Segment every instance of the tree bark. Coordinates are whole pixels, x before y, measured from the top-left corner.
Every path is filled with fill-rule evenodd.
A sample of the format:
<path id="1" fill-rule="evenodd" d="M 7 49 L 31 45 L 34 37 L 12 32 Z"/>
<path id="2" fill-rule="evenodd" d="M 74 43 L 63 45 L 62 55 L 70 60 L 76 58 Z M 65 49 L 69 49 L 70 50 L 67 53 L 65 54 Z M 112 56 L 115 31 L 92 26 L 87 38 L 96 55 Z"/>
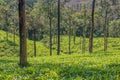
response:
<path id="1" fill-rule="evenodd" d="M 58 55 L 60 55 L 60 0 L 58 0 L 58 44 L 57 49 L 58 47 L 57 54 Z"/>
<path id="2" fill-rule="evenodd" d="M 83 34 L 82 47 L 82 53 L 85 53 L 86 47 L 86 6 L 84 4 L 84 23 L 83 30 Z"/>
<path id="3" fill-rule="evenodd" d="M 25 0 L 19 0 L 19 6 L 18 4 L 19 8 L 19 28 L 20 42 L 20 67 L 25 67 L 27 64 L 27 48 L 26 44 L 27 46 L 26 34 L 26 30 L 25 17 Z"/>
<path id="4" fill-rule="evenodd" d="M 6 26 L 6 39 L 8 42 L 8 25 L 9 27 L 8 19 L 7 15 L 8 16 L 7 11 L 6 10 L 6 14 L 5 12 L 6 16 L 5 15 Z"/>
<path id="5" fill-rule="evenodd" d="M 71 19 L 69 19 L 69 45 L 68 43 L 69 47 L 68 45 L 69 50 L 69 54 L 71 54 Z"/>
<path id="6" fill-rule="evenodd" d="M 105 13 L 105 18 L 104 31 L 104 51 L 107 51 L 107 41 L 108 43 L 107 36 L 108 32 L 107 25 L 107 13 L 108 15 L 107 10 L 106 8 Z"/>
<path id="7" fill-rule="evenodd" d="M 76 30 L 75 28 L 73 33 L 74 37 L 73 35 L 74 46 L 76 43 Z"/>
<path id="8" fill-rule="evenodd" d="M 95 1 L 97 0 L 93 0 L 92 5 L 92 21 L 91 25 L 92 23 L 90 32 L 89 45 L 89 53 L 92 53 L 93 51 L 93 37 L 94 25 L 94 15 L 95 5 Z"/>
<path id="9" fill-rule="evenodd" d="M 52 26 L 52 19 L 50 17 L 49 21 L 50 19 L 50 56 L 52 56 L 52 30 L 51 32 Z"/>
<path id="10" fill-rule="evenodd" d="M 34 28 L 34 55 L 36 58 L 36 31 L 35 33 L 36 30 Z"/>

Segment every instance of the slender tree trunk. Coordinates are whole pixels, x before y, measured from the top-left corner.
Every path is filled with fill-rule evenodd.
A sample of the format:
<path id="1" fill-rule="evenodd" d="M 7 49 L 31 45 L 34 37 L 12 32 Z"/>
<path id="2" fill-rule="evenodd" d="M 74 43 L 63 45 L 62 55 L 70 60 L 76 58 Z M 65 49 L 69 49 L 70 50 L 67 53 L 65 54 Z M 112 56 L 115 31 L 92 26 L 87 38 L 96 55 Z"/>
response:
<path id="1" fill-rule="evenodd" d="M 7 15 L 8 17 L 7 12 L 7 10 L 6 13 L 4 14 L 6 14 L 5 18 L 6 24 L 6 39 L 8 42 L 8 27 L 9 26 L 8 19 Z"/>
<path id="2" fill-rule="evenodd" d="M 83 34 L 82 47 L 82 53 L 85 53 L 86 47 L 85 49 L 86 43 L 86 6 L 84 4 L 84 25 L 83 30 Z"/>
<path id="3" fill-rule="evenodd" d="M 58 0 L 58 46 L 57 55 L 60 55 L 60 0 Z"/>
<path id="4" fill-rule="evenodd" d="M 27 46 L 26 33 L 26 29 L 25 16 L 25 0 L 19 0 L 19 28 L 20 42 L 20 67 L 25 67 L 27 64 Z"/>
<path id="5" fill-rule="evenodd" d="M 76 43 L 76 30 L 75 28 L 73 35 L 74 34 L 73 40 L 74 42 L 74 46 Z"/>
<path id="6" fill-rule="evenodd" d="M 57 40 L 58 42 L 57 38 L 58 40 L 57 35 L 57 29 L 55 29 L 55 35 L 54 36 L 55 40 L 55 44 L 57 44 Z"/>
<path id="7" fill-rule="evenodd" d="M 92 23 L 90 32 L 89 45 L 89 53 L 92 53 L 93 51 L 93 37 L 94 25 L 94 15 L 95 3 L 96 0 L 93 0 L 92 5 Z"/>
<path id="8" fill-rule="evenodd" d="M 49 21 L 50 19 L 50 56 L 52 56 L 52 19 L 50 17 Z"/>
<path id="9" fill-rule="evenodd" d="M 56 38 L 54 33 L 53 39 L 53 43 L 56 44 Z"/>
<path id="10" fill-rule="evenodd" d="M 71 54 L 71 19 L 69 19 L 69 54 Z"/>
<path id="11" fill-rule="evenodd" d="M 56 44 L 55 36 L 56 34 L 55 35 L 56 30 L 53 31 L 53 37 L 52 35 L 53 39 L 53 42 L 51 43 Z M 54 26 L 55 26 L 55 25 L 54 24 Z"/>
<path id="12" fill-rule="evenodd" d="M 108 32 L 107 23 L 107 8 L 105 11 L 105 18 L 104 31 L 104 51 L 107 51 L 107 41 L 108 43 L 107 36 Z"/>
<path id="13" fill-rule="evenodd" d="M 86 43 L 85 39 L 86 41 L 85 37 L 83 37 L 82 44 L 82 53 L 85 53 L 85 41 Z"/>
<path id="14" fill-rule="evenodd" d="M 36 58 L 36 30 L 34 28 L 34 55 Z"/>
<path id="15" fill-rule="evenodd" d="M 80 48 L 82 51 L 82 39 L 80 34 Z"/>

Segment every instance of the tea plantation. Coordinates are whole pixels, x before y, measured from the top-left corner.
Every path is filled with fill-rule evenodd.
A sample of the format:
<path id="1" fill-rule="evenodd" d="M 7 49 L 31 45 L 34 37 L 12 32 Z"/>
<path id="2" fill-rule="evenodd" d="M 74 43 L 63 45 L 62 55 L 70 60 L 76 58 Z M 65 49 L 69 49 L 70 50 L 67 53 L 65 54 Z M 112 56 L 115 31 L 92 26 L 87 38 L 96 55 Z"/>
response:
<path id="1" fill-rule="evenodd" d="M 107 52 L 103 52 L 103 38 L 95 38 L 94 41 L 94 52 L 91 54 L 88 53 L 88 43 L 86 43 L 86 54 L 82 54 L 81 51 L 81 40 L 82 38 L 77 37 L 76 40 L 75 45 L 72 38 L 71 45 L 71 55 L 68 55 L 68 37 L 66 36 L 62 36 L 61 43 L 61 55 L 59 56 L 56 55 L 56 44 L 53 45 L 53 56 L 49 56 L 49 45 L 44 43 L 44 40 L 40 41 L 37 42 L 37 57 L 34 57 L 33 50 L 33 41 L 31 40 L 27 40 L 28 44 L 28 62 L 29 62 L 27 67 L 21 68 L 19 66 L 19 39 L 16 35 L 16 41 L 14 44 L 13 39 L 13 34 L 9 33 L 9 38 L 7 42 L 5 39 L 5 33 L 4 31 L 0 31 L 0 80 L 120 80 L 120 38 L 108 38 L 108 50 Z M 88 42 L 88 39 L 85 41 Z M 15 50 L 14 48 L 15 45 Z"/>

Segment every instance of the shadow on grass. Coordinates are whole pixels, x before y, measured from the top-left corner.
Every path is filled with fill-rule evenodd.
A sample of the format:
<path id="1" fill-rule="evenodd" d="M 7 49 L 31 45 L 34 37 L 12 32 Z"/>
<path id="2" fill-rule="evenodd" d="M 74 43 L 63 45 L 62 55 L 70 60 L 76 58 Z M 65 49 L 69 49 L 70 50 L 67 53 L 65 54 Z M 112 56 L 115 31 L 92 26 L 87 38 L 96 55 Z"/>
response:
<path id="1" fill-rule="evenodd" d="M 7 64 L 11 63 L 15 63 L 16 62 L 17 64 L 17 60 L 11 60 L 5 59 L 7 60 L 3 59 L 0 59 L 0 64 L 4 64 L 9 63 Z"/>
<path id="2" fill-rule="evenodd" d="M 19 45 L 9 40 L 0 40 L 0 43 L 2 43 L 1 47 L 0 45 L 0 50 L 1 54 L 0 52 L 0 57 L 5 56 L 13 56 L 15 54 L 16 56 L 19 52 L 18 47 Z M 17 54 L 16 55 L 16 53 L 17 53 Z"/>
<path id="3" fill-rule="evenodd" d="M 103 50 L 96 50 L 98 51 L 94 51 L 93 54 L 112 54 L 114 52 L 112 51 L 108 51 L 104 52 Z"/>
<path id="4" fill-rule="evenodd" d="M 9 40 L 0 40 L 0 44 L 1 43 L 7 42 L 8 45 L 13 46 L 17 46 L 19 45 Z"/>

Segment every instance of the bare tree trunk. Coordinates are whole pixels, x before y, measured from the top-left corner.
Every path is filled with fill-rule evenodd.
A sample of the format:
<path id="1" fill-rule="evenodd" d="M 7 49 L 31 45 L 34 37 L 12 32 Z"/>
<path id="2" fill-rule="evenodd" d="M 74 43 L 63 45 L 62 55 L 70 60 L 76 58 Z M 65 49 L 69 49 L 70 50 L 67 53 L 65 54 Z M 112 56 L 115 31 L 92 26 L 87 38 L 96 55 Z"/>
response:
<path id="1" fill-rule="evenodd" d="M 54 34 L 53 39 L 53 43 L 56 44 L 56 36 L 55 35 L 57 34 Z"/>
<path id="2" fill-rule="evenodd" d="M 26 34 L 26 30 L 25 17 L 25 0 L 19 0 L 19 28 L 20 42 L 20 67 L 25 67 L 27 64 L 27 47 L 26 44 L 27 46 Z"/>
<path id="3" fill-rule="evenodd" d="M 36 31 L 35 33 L 36 30 L 34 28 L 34 55 L 36 58 Z"/>
<path id="4" fill-rule="evenodd" d="M 82 44 L 82 53 L 85 53 L 85 41 L 86 43 L 85 39 L 86 41 L 85 37 L 83 37 Z"/>
<path id="5" fill-rule="evenodd" d="M 73 35 L 74 46 L 76 43 L 76 30 L 75 28 L 73 33 L 74 37 Z"/>
<path id="6" fill-rule="evenodd" d="M 69 19 L 69 47 L 68 45 L 69 49 L 69 54 L 71 54 L 71 19 Z"/>
<path id="7" fill-rule="evenodd" d="M 86 47 L 86 6 L 84 4 L 84 24 L 83 31 L 83 35 L 82 48 L 82 53 L 85 53 Z"/>
<path id="8" fill-rule="evenodd" d="M 52 19 L 50 17 L 50 56 L 52 56 L 52 30 L 51 32 L 52 28 Z"/>
<path id="9" fill-rule="evenodd" d="M 80 35 L 80 48 L 82 51 L 82 39 Z"/>
<path id="10" fill-rule="evenodd" d="M 60 55 L 60 0 L 58 0 L 58 46 L 57 55 Z"/>
<path id="11" fill-rule="evenodd" d="M 7 12 L 7 10 L 6 13 L 4 14 L 6 14 L 5 18 L 6 24 L 6 39 L 8 42 L 8 27 L 9 26 L 8 19 L 7 15 L 8 17 Z"/>
<path id="12" fill-rule="evenodd" d="M 93 51 L 93 36 L 94 24 L 94 15 L 95 3 L 96 0 L 93 0 L 92 5 L 92 23 L 90 32 L 89 45 L 89 53 L 92 53 Z"/>
<path id="13" fill-rule="evenodd" d="M 56 35 L 56 30 L 54 29 L 54 31 L 53 31 L 53 36 L 52 36 L 53 37 L 53 44 L 56 44 L 56 36 L 55 36 Z M 53 23 L 54 24 L 54 23 Z M 55 26 L 55 25 L 54 26 Z"/>
<path id="14" fill-rule="evenodd" d="M 104 51 L 107 51 L 107 41 L 108 43 L 107 36 L 108 32 L 107 23 L 107 8 L 105 11 L 105 18 L 104 31 Z"/>

